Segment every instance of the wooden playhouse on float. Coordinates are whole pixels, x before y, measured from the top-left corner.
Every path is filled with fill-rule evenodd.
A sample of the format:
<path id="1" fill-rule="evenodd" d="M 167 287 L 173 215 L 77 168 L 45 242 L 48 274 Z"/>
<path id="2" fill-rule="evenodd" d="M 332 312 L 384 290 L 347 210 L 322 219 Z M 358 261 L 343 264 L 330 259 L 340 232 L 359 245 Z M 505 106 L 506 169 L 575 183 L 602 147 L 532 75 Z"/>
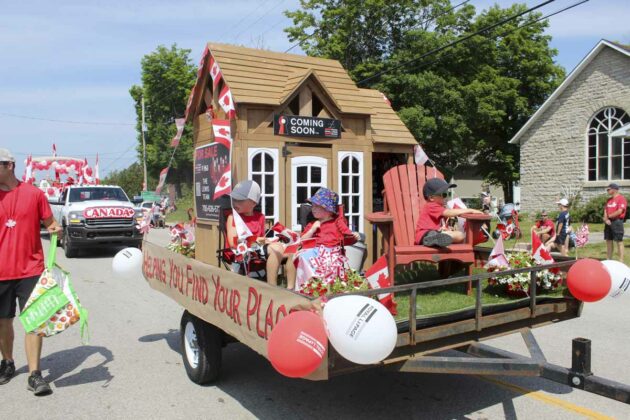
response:
<path id="1" fill-rule="evenodd" d="M 327 187 L 339 193 L 346 217 L 352 230 L 365 233 L 370 261 L 378 250 L 376 234 L 365 217 L 368 213 L 382 209 L 382 179 L 386 169 L 396 164 L 412 162 L 415 139 L 396 114 L 383 94 L 375 90 L 358 88 L 338 61 L 213 43 L 207 45 L 199 67 L 198 80 L 191 94 L 186 119 L 194 125 L 195 169 L 195 203 L 198 221 L 196 235 L 196 259 L 217 266 L 219 199 L 217 192 L 228 179 L 221 179 L 231 164 L 231 183 L 251 178 L 259 183 L 262 191 L 261 210 L 272 224 L 278 221 L 291 229 L 299 231 L 298 207 L 320 187 Z M 228 130 L 231 142 L 231 163 L 229 150 L 221 145 Z"/>

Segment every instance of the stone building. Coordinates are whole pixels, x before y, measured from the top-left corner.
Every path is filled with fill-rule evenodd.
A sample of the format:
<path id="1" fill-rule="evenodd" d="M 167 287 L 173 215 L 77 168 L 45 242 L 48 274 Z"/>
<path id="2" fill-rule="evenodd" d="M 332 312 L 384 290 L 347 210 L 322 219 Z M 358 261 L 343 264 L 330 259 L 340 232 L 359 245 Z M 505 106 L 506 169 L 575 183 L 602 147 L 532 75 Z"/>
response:
<path id="1" fill-rule="evenodd" d="M 553 208 L 556 201 L 569 191 L 574 192 L 580 191 L 583 201 L 605 192 L 605 186 L 612 182 L 618 183 L 622 188 L 622 192 L 630 192 L 630 138 L 627 134 L 630 121 L 630 47 L 602 40 L 591 51 L 512 139 L 509 143 L 520 144 L 521 170 L 521 211 L 536 211 L 546 208 Z"/>

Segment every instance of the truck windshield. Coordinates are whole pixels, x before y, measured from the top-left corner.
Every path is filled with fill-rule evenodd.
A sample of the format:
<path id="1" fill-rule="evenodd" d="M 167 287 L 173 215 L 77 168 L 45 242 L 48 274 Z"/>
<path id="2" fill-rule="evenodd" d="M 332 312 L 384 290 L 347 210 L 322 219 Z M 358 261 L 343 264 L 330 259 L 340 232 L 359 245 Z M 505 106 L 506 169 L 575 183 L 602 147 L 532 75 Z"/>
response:
<path id="1" fill-rule="evenodd" d="M 74 188 L 70 190 L 69 202 L 80 202 L 96 200 L 128 201 L 129 201 L 124 191 L 120 188 L 95 188 Z"/>

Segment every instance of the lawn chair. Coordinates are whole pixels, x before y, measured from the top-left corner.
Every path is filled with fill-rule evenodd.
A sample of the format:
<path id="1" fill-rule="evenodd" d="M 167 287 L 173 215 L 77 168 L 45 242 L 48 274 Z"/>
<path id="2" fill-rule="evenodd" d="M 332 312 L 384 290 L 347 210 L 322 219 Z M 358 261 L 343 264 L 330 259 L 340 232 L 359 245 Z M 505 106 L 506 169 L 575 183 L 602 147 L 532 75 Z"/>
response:
<path id="1" fill-rule="evenodd" d="M 451 261 L 459 262 L 465 265 L 468 275 L 472 274 L 472 266 L 475 260 L 473 247 L 475 234 L 480 230 L 484 222 L 490 220 L 490 216 L 480 214 L 460 216 L 467 220 L 466 229 L 466 242 L 461 244 L 454 244 L 446 248 L 440 248 L 428 247 L 415 244 L 415 229 L 419 211 L 425 203 L 422 191 L 426 180 L 435 177 L 443 178 L 442 174 L 433 168 L 427 169 L 424 165 L 404 164 L 392 168 L 386 172 L 383 179 L 384 183 L 383 199 L 385 211 L 368 214 L 365 218 L 376 226 L 383 234 L 383 253 L 387 255 L 389 272 L 394 284 L 395 269 L 396 265 L 407 265 L 414 262 L 423 261 L 438 263 L 440 273 L 443 278 L 450 275 L 454 266 Z M 469 282 L 468 292 L 472 286 Z"/>

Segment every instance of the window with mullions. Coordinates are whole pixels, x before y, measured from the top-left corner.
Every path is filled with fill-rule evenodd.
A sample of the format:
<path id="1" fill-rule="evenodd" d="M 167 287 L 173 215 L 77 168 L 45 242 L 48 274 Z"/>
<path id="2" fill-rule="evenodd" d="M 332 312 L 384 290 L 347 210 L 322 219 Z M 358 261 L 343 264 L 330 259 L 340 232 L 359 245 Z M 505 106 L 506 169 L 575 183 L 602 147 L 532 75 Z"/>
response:
<path id="1" fill-rule="evenodd" d="M 597 113 L 590 122 L 588 132 L 588 150 L 587 154 L 588 164 L 588 179 L 589 181 L 630 179 L 630 139 L 618 137 L 612 137 L 610 134 L 617 129 L 630 122 L 630 116 L 623 110 L 619 108 L 609 107 Z"/>
<path id="2" fill-rule="evenodd" d="M 277 222 L 279 218 L 278 209 L 278 170 L 278 153 L 277 149 L 268 149 L 250 148 L 248 152 L 248 166 L 250 179 L 258 183 L 261 189 L 261 199 L 260 201 L 261 211 L 265 216 L 266 220 Z"/>
<path id="3" fill-rule="evenodd" d="M 339 190 L 341 201 L 344 207 L 344 213 L 351 230 L 356 231 L 363 232 L 363 215 L 364 211 L 363 198 L 363 153 L 359 152 L 339 152 L 338 158 L 339 164 Z"/>

